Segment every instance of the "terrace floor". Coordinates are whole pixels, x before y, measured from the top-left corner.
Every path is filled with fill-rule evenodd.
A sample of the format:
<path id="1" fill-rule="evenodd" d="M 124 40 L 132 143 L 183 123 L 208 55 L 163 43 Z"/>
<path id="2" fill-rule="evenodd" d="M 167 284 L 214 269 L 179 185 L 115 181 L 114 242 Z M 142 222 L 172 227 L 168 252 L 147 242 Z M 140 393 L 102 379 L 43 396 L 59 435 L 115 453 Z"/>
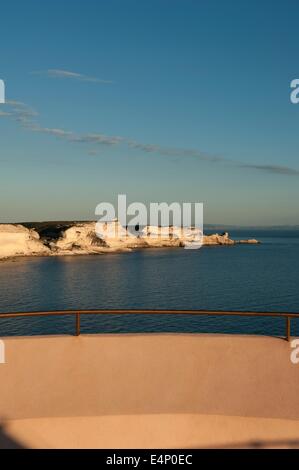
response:
<path id="1" fill-rule="evenodd" d="M 53 448 L 144 448 L 251 447 L 299 447 L 299 366 L 290 362 L 291 344 L 280 338 L 231 335 L 166 334 L 134 335 L 55 336 L 47 337 L 5 338 L 6 364 L 0 364 L 0 447 Z"/>

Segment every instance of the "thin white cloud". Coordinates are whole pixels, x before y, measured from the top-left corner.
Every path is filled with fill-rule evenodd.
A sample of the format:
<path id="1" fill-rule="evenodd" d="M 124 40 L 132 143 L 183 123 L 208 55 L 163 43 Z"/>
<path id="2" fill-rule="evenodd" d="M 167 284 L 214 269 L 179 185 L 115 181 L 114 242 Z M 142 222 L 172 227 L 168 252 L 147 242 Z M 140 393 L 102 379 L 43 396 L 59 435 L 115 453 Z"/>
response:
<path id="1" fill-rule="evenodd" d="M 116 136 L 111 136 L 101 133 L 94 133 L 80 134 L 70 131 L 58 128 L 42 127 L 35 119 L 39 114 L 23 102 L 12 100 L 8 100 L 3 106 L 4 111 L 0 110 L 0 117 L 11 119 L 18 122 L 21 127 L 30 131 L 49 135 L 55 137 L 65 139 L 72 143 L 113 146 L 124 145 L 128 148 L 150 154 L 156 154 L 161 156 L 178 157 L 193 157 L 203 161 L 226 164 L 237 168 L 250 169 L 265 172 L 271 174 L 290 176 L 299 176 L 299 169 L 285 166 L 266 164 L 243 163 L 238 161 L 234 161 L 224 157 L 207 154 L 195 149 L 165 147 L 155 144 L 145 144 L 124 137 Z M 99 152 L 95 148 L 88 152 L 89 155 L 95 155 Z"/>
<path id="2" fill-rule="evenodd" d="M 5 104 L 6 108 L 8 108 L 8 111 L 0 112 L 2 113 L 0 116 L 7 117 L 19 123 L 21 127 L 34 132 L 42 133 L 63 138 L 72 136 L 72 132 L 61 129 L 55 128 L 42 127 L 36 122 L 36 118 L 39 114 L 29 106 L 22 102 L 14 100 L 8 100 Z"/>
<path id="3" fill-rule="evenodd" d="M 7 116 L 23 125 L 32 123 L 33 118 L 37 117 L 38 113 L 30 107 L 24 103 L 19 101 L 13 100 L 7 100 L 3 106 L 6 108 L 2 115 L 3 116 Z"/>
<path id="4" fill-rule="evenodd" d="M 110 80 L 106 80 L 74 72 L 66 70 L 58 69 L 49 69 L 45 71 L 39 71 L 33 72 L 33 74 L 42 75 L 44 75 L 51 78 L 62 79 L 71 79 L 85 82 L 98 83 L 106 84 L 110 84 L 114 83 L 114 82 Z"/>
<path id="5" fill-rule="evenodd" d="M 72 136 L 74 134 L 70 131 L 66 131 L 63 129 L 55 128 L 51 128 L 41 127 L 38 125 L 32 124 L 29 126 L 25 126 L 29 129 L 34 132 L 36 132 L 51 135 L 57 137 L 64 138 L 68 138 Z"/>
<path id="6" fill-rule="evenodd" d="M 24 103 L 20 101 L 14 100 L 6 100 L 5 104 L 16 107 L 26 107 L 28 106 Z"/>
<path id="7" fill-rule="evenodd" d="M 126 140 L 122 138 L 117 136 L 108 136 L 104 134 L 94 133 L 90 133 L 92 134 L 87 134 L 74 136 L 72 140 L 73 142 L 82 143 L 91 143 L 96 144 L 111 145 L 111 146 L 120 144 L 120 143 L 125 141 Z"/>
<path id="8" fill-rule="evenodd" d="M 12 113 L 1 111 L 0 112 L 0 117 L 8 117 L 12 115 Z"/>

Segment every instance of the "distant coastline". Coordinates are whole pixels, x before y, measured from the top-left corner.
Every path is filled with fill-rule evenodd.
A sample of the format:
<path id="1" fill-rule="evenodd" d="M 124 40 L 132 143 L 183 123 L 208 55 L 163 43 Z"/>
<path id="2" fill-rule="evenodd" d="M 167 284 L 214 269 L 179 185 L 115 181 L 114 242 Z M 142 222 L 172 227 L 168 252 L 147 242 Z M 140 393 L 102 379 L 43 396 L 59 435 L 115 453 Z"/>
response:
<path id="1" fill-rule="evenodd" d="M 131 234 L 115 220 L 110 222 L 101 224 L 101 236 L 96 236 L 96 222 L 77 222 L 73 221 L 65 222 L 45 222 L 14 224 L 0 224 L 0 259 L 30 256 L 53 256 L 99 254 L 127 251 L 144 248 L 175 247 L 182 247 L 196 241 L 196 229 L 191 227 L 187 234 L 176 227 L 165 227 L 147 226 L 143 228 L 137 236 Z M 234 240 L 230 237 L 228 232 L 208 234 L 203 235 L 203 246 L 231 246 L 241 244 L 258 244 L 259 240 L 254 239 Z"/>

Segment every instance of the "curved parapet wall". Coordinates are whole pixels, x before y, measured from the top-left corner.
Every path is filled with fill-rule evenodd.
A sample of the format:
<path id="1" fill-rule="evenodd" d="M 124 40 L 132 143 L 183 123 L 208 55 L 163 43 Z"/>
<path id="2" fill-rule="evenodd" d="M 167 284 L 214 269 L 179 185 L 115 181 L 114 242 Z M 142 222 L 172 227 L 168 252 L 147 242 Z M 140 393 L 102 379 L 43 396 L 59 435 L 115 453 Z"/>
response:
<path id="1" fill-rule="evenodd" d="M 51 434 L 56 446 L 63 445 L 64 435 L 75 436 L 76 445 L 80 447 L 80 427 L 83 421 L 85 430 L 81 439 L 94 445 L 119 447 L 129 440 L 132 447 L 140 445 L 162 445 L 187 447 L 191 445 L 213 445 L 218 442 L 227 443 L 231 436 L 238 442 L 240 429 L 253 440 L 262 434 L 264 439 L 270 439 L 275 429 L 280 437 L 293 436 L 299 433 L 299 403 L 298 399 L 299 377 L 297 366 L 290 361 L 290 344 L 277 338 L 219 335 L 103 335 L 74 337 L 6 338 L 6 364 L 0 365 L 0 415 L 4 420 L 4 425 L 17 420 L 24 420 L 22 426 L 28 433 L 31 426 L 35 426 L 33 436 L 38 437 L 40 432 Z M 60 425 L 64 431 L 60 438 L 58 431 Z M 161 431 L 151 435 L 154 426 Z M 123 437 L 119 436 L 117 430 L 120 425 Z"/>

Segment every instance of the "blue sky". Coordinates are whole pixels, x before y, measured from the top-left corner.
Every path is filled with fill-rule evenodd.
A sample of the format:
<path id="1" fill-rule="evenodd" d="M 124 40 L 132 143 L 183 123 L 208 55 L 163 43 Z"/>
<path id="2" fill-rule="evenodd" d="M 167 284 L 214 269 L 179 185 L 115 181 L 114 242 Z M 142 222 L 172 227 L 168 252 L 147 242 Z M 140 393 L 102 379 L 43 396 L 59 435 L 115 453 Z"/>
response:
<path id="1" fill-rule="evenodd" d="M 0 78 L 5 80 L 7 105 L 0 105 L 0 221 L 93 219 L 96 205 L 104 201 L 115 202 L 118 193 L 126 193 L 130 202 L 189 201 L 204 202 L 206 223 L 254 225 L 299 224 L 299 165 L 298 156 L 299 106 L 290 104 L 290 81 L 299 77 L 299 3 L 294 0 L 275 2 L 270 1 L 132 0 L 44 0 L 11 1 L 1 3 L 0 57 Z"/>

